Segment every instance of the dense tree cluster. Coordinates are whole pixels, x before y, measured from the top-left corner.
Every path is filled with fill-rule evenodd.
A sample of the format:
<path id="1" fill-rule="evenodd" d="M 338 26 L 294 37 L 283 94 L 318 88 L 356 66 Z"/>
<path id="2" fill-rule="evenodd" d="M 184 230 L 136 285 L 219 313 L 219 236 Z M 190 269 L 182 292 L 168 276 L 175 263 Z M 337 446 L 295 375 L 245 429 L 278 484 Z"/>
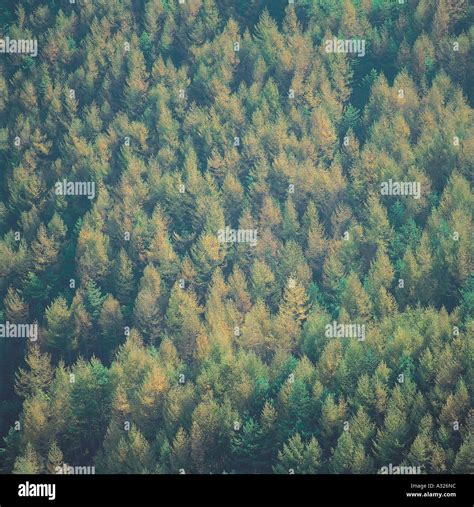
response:
<path id="1" fill-rule="evenodd" d="M 15 39 L 38 39 L 38 57 L 0 54 L 0 322 L 39 324 L 38 341 L 0 337 L 0 470 L 6 473 L 53 473 L 61 464 L 94 465 L 98 473 L 378 473 L 387 464 L 421 466 L 424 473 L 473 471 L 474 442 L 472 400 L 474 388 L 474 234 L 472 178 L 474 171 L 474 9 L 468 0 L 293 0 L 101 0 L 85 2 L 27 0 L 0 6 L 3 31 Z M 364 39 L 365 55 L 325 52 L 326 39 Z M 420 196 L 381 195 L 381 182 L 419 182 Z M 328 336 L 327 326 L 333 322 L 365 325 L 364 339 Z M 95 183 L 95 196 L 58 195 L 56 184 L 63 181 Z M 257 243 L 218 241 L 218 231 L 227 228 L 257 231 Z"/>

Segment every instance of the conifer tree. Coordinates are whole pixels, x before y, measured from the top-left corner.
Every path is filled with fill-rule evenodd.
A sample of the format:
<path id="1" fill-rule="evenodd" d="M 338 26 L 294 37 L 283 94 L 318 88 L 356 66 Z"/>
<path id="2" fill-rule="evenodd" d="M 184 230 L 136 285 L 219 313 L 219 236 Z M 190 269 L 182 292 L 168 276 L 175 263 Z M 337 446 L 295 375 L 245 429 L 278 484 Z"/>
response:
<path id="1" fill-rule="evenodd" d="M 72 345 L 73 332 L 71 312 L 65 299 L 60 296 L 54 300 L 45 312 L 46 323 L 45 336 L 45 342 L 50 349 L 54 350 L 55 354 L 62 353 L 71 349 Z"/>
<path id="2" fill-rule="evenodd" d="M 294 319 L 301 324 L 305 321 L 309 310 L 308 299 L 306 292 L 303 286 L 299 284 L 294 280 L 290 278 L 287 285 L 285 287 L 283 295 L 283 301 L 280 307 L 280 313 L 293 319 Z"/>
<path id="3" fill-rule="evenodd" d="M 291 437 L 278 454 L 278 464 L 275 468 L 276 473 L 286 474 L 290 473 L 313 474 L 318 472 L 321 466 L 321 462 L 322 452 L 317 441 L 314 437 L 306 444 L 303 443 L 301 437 L 298 433 Z"/>
<path id="4" fill-rule="evenodd" d="M 41 465 L 40 458 L 34 449 L 31 443 L 27 443 L 24 453 L 17 458 L 14 465 L 13 472 L 15 474 L 37 474 L 41 473 L 42 466 Z"/>
<path id="5" fill-rule="evenodd" d="M 3 302 L 5 310 L 5 315 L 7 319 L 14 323 L 24 323 L 27 321 L 29 312 L 28 307 L 26 303 L 20 296 L 16 290 L 11 287 L 9 288 Z"/>
<path id="6" fill-rule="evenodd" d="M 58 446 L 56 441 L 53 441 L 50 447 L 48 454 L 46 469 L 49 474 L 54 474 L 61 473 L 57 471 L 62 468 L 64 463 L 63 454 Z"/>
<path id="7" fill-rule="evenodd" d="M 109 294 L 104 301 L 101 310 L 98 322 L 102 335 L 102 350 L 106 358 L 109 358 L 111 354 L 118 346 L 121 342 L 124 336 L 124 324 L 123 315 L 118 301 Z"/>
<path id="8" fill-rule="evenodd" d="M 35 342 L 30 348 L 25 360 L 29 370 L 19 368 L 15 376 L 15 390 L 20 397 L 27 398 L 41 391 L 45 392 L 52 382 L 53 376 L 53 369 L 51 363 L 51 358 L 49 354 L 41 352 L 39 346 Z"/>
<path id="9" fill-rule="evenodd" d="M 140 286 L 134 309 L 134 318 L 138 329 L 144 337 L 154 342 L 158 337 L 162 330 L 161 324 L 162 320 L 162 312 L 160 299 L 161 291 L 161 279 L 157 270 L 151 264 L 145 267 L 140 283 Z"/>
<path id="10" fill-rule="evenodd" d="M 114 279 L 114 284 L 117 298 L 122 305 L 127 306 L 127 305 L 133 296 L 135 286 L 133 272 L 133 265 L 125 250 L 121 249 L 115 264 Z"/>

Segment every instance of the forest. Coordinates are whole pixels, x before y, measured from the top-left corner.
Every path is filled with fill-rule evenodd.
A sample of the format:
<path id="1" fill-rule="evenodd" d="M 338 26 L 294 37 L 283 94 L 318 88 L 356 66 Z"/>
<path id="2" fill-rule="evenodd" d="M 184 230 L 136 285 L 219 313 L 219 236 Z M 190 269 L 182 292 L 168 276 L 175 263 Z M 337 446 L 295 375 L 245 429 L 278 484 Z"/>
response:
<path id="1" fill-rule="evenodd" d="M 419 473 L 474 473 L 474 191 L 474 5 L 468 0 L 24 0 L 0 4 L 0 474 L 106 473 L 110 474 L 379 474 L 414 466 Z"/>

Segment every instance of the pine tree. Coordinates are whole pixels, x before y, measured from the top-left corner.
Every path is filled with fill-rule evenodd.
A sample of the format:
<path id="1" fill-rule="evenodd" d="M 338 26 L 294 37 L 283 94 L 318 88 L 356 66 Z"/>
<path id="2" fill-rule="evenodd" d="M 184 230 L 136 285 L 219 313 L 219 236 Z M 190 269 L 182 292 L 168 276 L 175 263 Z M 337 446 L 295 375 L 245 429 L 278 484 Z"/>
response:
<path id="1" fill-rule="evenodd" d="M 305 253 L 311 268 L 321 276 L 324 257 L 327 250 L 327 239 L 326 239 L 323 227 L 318 218 L 316 207 L 311 200 L 305 214 L 305 220 L 307 224 L 304 228 L 307 228 L 307 249 Z"/>
<path id="2" fill-rule="evenodd" d="M 373 248 L 377 247 L 386 248 L 392 238 L 393 232 L 385 209 L 381 204 L 378 197 L 374 194 L 370 194 L 367 200 L 366 209 L 366 221 L 367 225 L 364 237 L 366 238 L 367 243 L 373 245 Z"/>
<path id="3" fill-rule="evenodd" d="M 453 473 L 468 473 L 472 474 L 474 470 L 474 460 L 473 456 L 474 452 L 474 440 L 471 433 L 461 445 L 457 453 L 453 466 Z"/>
<path id="4" fill-rule="evenodd" d="M 350 422 L 349 429 L 351 435 L 353 439 L 355 444 L 361 444 L 365 449 L 369 448 L 369 446 L 375 433 L 375 425 L 362 407 L 359 407 L 356 414 L 353 417 Z"/>
<path id="5" fill-rule="evenodd" d="M 45 334 L 45 342 L 47 346 L 55 352 L 55 354 L 64 353 L 72 348 L 72 338 L 73 333 L 71 311 L 67 304 L 66 300 L 60 296 L 54 300 L 45 312 L 46 325 Z"/>
<path id="6" fill-rule="evenodd" d="M 196 268 L 197 274 L 197 283 L 199 288 L 202 288 L 208 284 L 212 275 L 214 269 L 224 261 L 224 251 L 223 244 L 219 242 L 217 236 L 211 235 L 208 233 L 202 235 L 191 249 L 191 258 Z"/>
<path id="7" fill-rule="evenodd" d="M 95 319 L 99 317 L 103 303 L 106 298 L 106 296 L 102 294 L 101 288 L 98 286 L 94 280 L 90 280 L 86 285 L 85 298 L 86 306 L 87 310 L 91 316 Z"/>
<path id="8" fill-rule="evenodd" d="M 396 408 L 390 407 L 387 411 L 384 422 L 384 427 L 378 430 L 374 445 L 377 454 L 378 462 L 383 466 L 388 466 L 389 463 L 395 464 L 400 462 L 408 440 L 408 428 L 406 419 L 403 412 Z"/>
<path id="9" fill-rule="evenodd" d="M 384 287 L 380 287 L 377 296 L 374 301 L 374 310 L 376 315 L 379 319 L 383 319 L 384 317 L 391 316 L 397 311 L 397 304 L 395 298 Z"/>
<path id="10" fill-rule="evenodd" d="M 104 473 L 127 474 L 146 474 L 152 472 L 152 462 L 150 445 L 136 426 L 132 424 L 129 430 L 125 430 L 116 428 L 108 430 L 104 441 L 104 450 L 98 462 L 98 469 Z"/>
<path id="11" fill-rule="evenodd" d="M 182 469 L 188 472 L 190 472 L 189 468 L 190 464 L 190 444 L 189 439 L 184 429 L 180 427 L 177 433 L 173 442 L 172 447 L 170 458 L 171 469 L 175 473 L 179 472 Z"/>
<path id="12" fill-rule="evenodd" d="M 110 263 L 108 255 L 109 242 L 109 238 L 105 235 L 98 231 L 93 230 L 85 226 L 81 229 L 78 240 L 76 255 L 77 270 L 82 283 L 87 284 L 90 280 L 99 281 L 105 278 L 110 269 Z"/>
<path id="13" fill-rule="evenodd" d="M 263 301 L 259 299 L 247 315 L 246 315 L 240 338 L 240 342 L 243 347 L 253 350 L 262 358 L 267 358 L 271 355 L 276 344 L 276 340 L 272 332 L 272 328 L 270 314 L 267 307 Z"/>
<path id="14" fill-rule="evenodd" d="M 332 395 L 328 395 L 323 403 L 321 415 L 321 433 L 324 445 L 328 449 L 335 445 L 336 440 L 336 436 L 342 428 L 346 409 L 346 404 L 342 401 L 336 404 Z"/>
<path id="15" fill-rule="evenodd" d="M 284 240 L 293 239 L 297 239 L 299 235 L 299 225 L 297 212 L 294 204 L 292 199 L 288 197 L 287 201 L 286 201 L 282 219 L 282 236 Z"/>
<path id="16" fill-rule="evenodd" d="M 162 331 L 162 312 L 160 300 L 161 290 L 161 279 L 157 271 L 151 264 L 145 267 L 140 283 L 140 286 L 134 309 L 134 318 L 138 329 L 142 334 L 146 338 L 152 342 L 156 340 Z"/>
<path id="17" fill-rule="evenodd" d="M 358 319 L 366 322 L 370 317 L 372 313 L 372 304 L 358 277 L 355 273 L 351 273 L 348 278 L 341 300 L 341 306 L 348 314 L 350 318 L 354 321 Z"/>
<path id="18" fill-rule="evenodd" d="M 288 393 L 282 393 L 284 414 L 283 415 L 285 422 L 282 426 L 286 430 L 286 434 L 290 435 L 298 432 L 303 438 L 307 437 L 311 434 L 310 430 L 311 408 L 311 399 L 310 392 L 305 383 L 299 377 L 294 382 L 286 385 Z"/>
<path id="19" fill-rule="evenodd" d="M 275 286 L 275 277 L 272 271 L 264 261 L 256 260 L 252 266 L 251 277 L 251 293 L 254 301 L 261 300 L 273 305 L 275 302 L 277 296 Z"/>
<path id="20" fill-rule="evenodd" d="M 275 473 L 286 474 L 291 473 L 308 474 L 312 474 L 316 473 L 320 470 L 322 453 L 321 449 L 317 441 L 314 437 L 305 445 L 300 436 L 297 432 L 294 436 L 289 439 L 278 454 L 278 463 L 274 468 Z"/>
<path id="21" fill-rule="evenodd" d="M 16 458 L 12 474 L 37 474 L 41 473 L 42 466 L 41 465 L 40 458 L 34 449 L 32 445 L 28 442 L 25 449 L 24 453 Z"/>
<path id="22" fill-rule="evenodd" d="M 191 431 L 191 458 L 197 472 L 201 473 L 212 472 L 222 473 L 225 466 L 225 456 L 229 455 L 230 451 L 231 436 L 234 428 L 234 419 L 229 404 L 220 405 L 212 398 L 207 398 L 198 405 L 193 413 Z"/>
<path id="23" fill-rule="evenodd" d="M 260 425 L 251 418 L 242 425 L 242 427 L 233 433 L 231 443 L 232 457 L 235 462 L 234 467 L 237 472 L 248 473 L 258 473 L 265 465 L 265 459 L 263 453 L 261 430 Z"/>
<path id="24" fill-rule="evenodd" d="M 240 268 L 235 264 L 233 271 L 231 275 L 228 279 L 228 283 L 229 295 L 232 299 L 238 310 L 243 314 L 248 312 L 251 307 L 251 303 L 250 296 L 248 292 L 248 287 L 246 279 L 244 274 Z"/>
<path id="25" fill-rule="evenodd" d="M 311 271 L 305 259 L 302 247 L 295 240 L 289 240 L 284 246 L 278 259 L 277 278 L 282 286 L 290 277 L 301 282 L 304 285 L 308 284 L 311 277 Z"/>
<path id="26" fill-rule="evenodd" d="M 170 284 L 175 278 L 179 269 L 179 260 L 174 250 L 168 235 L 167 225 L 161 209 L 157 207 L 154 211 L 152 219 L 152 225 L 154 229 L 154 236 L 150 244 L 149 252 L 147 256 L 150 263 L 156 263 L 161 276 Z"/>
<path id="27" fill-rule="evenodd" d="M 365 456 L 363 446 L 354 442 L 352 437 L 350 431 L 343 431 L 337 442 L 336 447 L 330 461 L 331 470 L 335 473 L 362 473 L 367 472 L 370 466 L 369 462 Z"/>
<path id="28" fill-rule="evenodd" d="M 51 365 L 51 358 L 49 354 L 41 353 L 39 346 L 35 342 L 30 348 L 26 357 L 26 361 L 29 371 L 20 368 L 15 375 L 15 390 L 18 395 L 24 398 L 30 397 L 41 391 L 45 392 L 51 384 L 53 377 L 53 369 Z"/>
<path id="29" fill-rule="evenodd" d="M 308 298 L 306 291 L 303 286 L 294 280 L 290 279 L 285 287 L 283 295 L 283 301 L 280 307 L 280 313 L 293 319 L 302 324 L 306 319 L 309 311 Z"/>
<path id="30" fill-rule="evenodd" d="M 40 271 L 44 271 L 49 266 L 56 262 L 59 251 L 59 246 L 53 237 L 50 237 L 46 228 L 43 224 L 40 224 L 36 239 L 32 245 L 32 252 L 34 256 L 36 268 Z"/>
<path id="31" fill-rule="evenodd" d="M 372 298 L 375 304 L 377 296 L 379 292 L 380 288 L 389 289 L 392 283 L 394 276 L 394 271 L 388 256 L 381 247 L 379 247 L 375 258 L 370 267 L 368 278 L 368 291 Z"/>
<path id="32" fill-rule="evenodd" d="M 435 14 L 433 22 L 433 36 L 434 40 L 440 40 L 443 36 L 447 35 L 449 29 L 450 21 L 449 13 L 446 0 L 440 0 L 437 4 L 437 8 Z"/>
<path id="33" fill-rule="evenodd" d="M 133 272 L 133 265 L 125 250 L 121 249 L 115 264 L 114 275 L 114 285 L 118 301 L 123 305 L 127 307 L 134 294 L 135 286 Z"/>
<path id="34" fill-rule="evenodd" d="M 62 468 L 64 461 L 62 452 L 58 446 L 56 441 L 53 441 L 50 447 L 48 454 L 46 469 L 49 474 L 57 474 L 60 467 Z"/>
<path id="35" fill-rule="evenodd" d="M 171 292 L 166 315 L 166 323 L 171 339 L 183 361 L 190 362 L 196 357 L 198 339 L 204 336 L 204 329 L 200 320 L 200 315 L 203 309 L 198 305 L 196 295 L 190 291 L 185 291 L 176 283 Z"/>
<path id="36" fill-rule="evenodd" d="M 143 53 L 138 48 L 130 51 L 127 61 L 127 65 L 128 75 L 126 79 L 126 85 L 124 91 L 124 96 L 126 108 L 130 113 L 133 118 L 143 112 L 143 107 L 144 99 L 148 90 L 147 75 Z M 134 47 L 138 46 L 137 41 L 135 41 Z"/>
<path id="37" fill-rule="evenodd" d="M 3 302 L 4 303 L 5 313 L 8 320 L 13 323 L 24 323 L 28 321 L 29 312 L 27 303 L 19 296 L 18 292 L 11 287 L 9 288 Z"/>
<path id="38" fill-rule="evenodd" d="M 332 124 L 331 120 L 326 112 L 323 108 L 318 108 L 313 112 L 312 119 L 312 128 L 314 137 L 316 140 L 316 144 L 319 152 L 324 159 L 328 160 L 332 159 L 337 137 L 335 130 Z"/>
<path id="39" fill-rule="evenodd" d="M 102 334 L 101 347 L 104 357 L 109 358 L 115 349 L 118 347 L 122 340 L 124 335 L 124 321 L 122 312 L 119 303 L 114 297 L 109 294 L 105 299 L 102 306 L 98 322 Z"/>
<path id="40" fill-rule="evenodd" d="M 64 448 L 68 450 L 68 454 L 72 454 L 79 460 L 89 460 L 97 451 L 104 439 L 110 415 L 112 399 L 112 389 L 109 371 L 94 357 L 89 363 L 79 360 L 74 366 L 71 372 L 74 376 L 70 394 L 70 415 L 64 436 Z"/>

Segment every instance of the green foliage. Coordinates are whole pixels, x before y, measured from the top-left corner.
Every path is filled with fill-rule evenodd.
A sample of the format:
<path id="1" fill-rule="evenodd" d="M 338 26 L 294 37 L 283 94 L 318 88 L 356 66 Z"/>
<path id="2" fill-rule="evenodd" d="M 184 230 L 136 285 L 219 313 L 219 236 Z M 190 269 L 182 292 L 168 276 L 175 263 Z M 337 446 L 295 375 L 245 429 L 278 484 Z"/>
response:
<path id="1" fill-rule="evenodd" d="M 63 9 L 58 1 L 42 7 L 0 5 L 0 25 L 9 35 L 39 33 L 40 55 L 3 55 L 0 87 L 0 322 L 38 324 L 38 342 L 0 338 L 0 463 L 2 473 L 50 473 L 63 462 L 94 465 L 100 473 L 300 473 L 375 473 L 388 464 L 422 466 L 425 472 L 473 472 L 472 405 L 473 392 L 474 236 L 472 177 L 474 167 L 472 7 L 466 1 L 414 2 L 307 0 L 217 0 L 195 1 L 147 0 L 131 2 L 112 0 L 77 9 Z M 325 52 L 326 38 L 365 37 L 365 57 Z M 93 182 L 95 195 L 58 195 L 56 182 Z M 383 195 L 382 182 L 419 182 L 420 195 Z M 363 339 L 345 331 L 336 337 L 327 330 L 334 324 L 365 326 Z M 221 238 L 226 229 L 236 232 L 235 240 Z"/>
<path id="2" fill-rule="evenodd" d="M 275 473 L 286 474 L 290 473 L 305 474 L 318 473 L 321 465 L 321 450 L 317 441 L 314 437 L 306 444 L 302 441 L 300 434 L 296 433 L 293 437 L 290 438 L 278 455 L 278 463 L 274 469 Z"/>

